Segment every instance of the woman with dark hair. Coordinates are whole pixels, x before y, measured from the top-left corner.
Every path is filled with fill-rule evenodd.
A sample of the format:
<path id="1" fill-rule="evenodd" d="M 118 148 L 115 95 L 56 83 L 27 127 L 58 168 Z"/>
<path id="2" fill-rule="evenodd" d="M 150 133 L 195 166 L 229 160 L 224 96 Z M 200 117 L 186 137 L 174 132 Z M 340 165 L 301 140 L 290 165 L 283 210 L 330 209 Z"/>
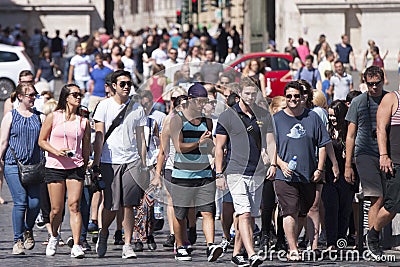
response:
<path id="1" fill-rule="evenodd" d="M 264 98 L 267 97 L 265 87 L 265 79 L 261 65 L 261 62 L 257 59 L 251 59 L 248 64 L 243 71 L 243 75 L 247 77 L 252 78 L 254 82 L 261 91 Z"/>
<path id="2" fill-rule="evenodd" d="M 46 81 L 49 85 L 51 93 L 52 92 L 54 92 L 54 81 L 55 77 L 53 72 L 53 68 L 58 68 L 58 67 L 54 62 L 52 59 L 51 49 L 48 47 L 44 47 L 40 55 L 39 67 L 38 68 L 36 75 L 35 82 L 40 82 L 41 78 Z"/>
<path id="3" fill-rule="evenodd" d="M 14 205 L 12 213 L 12 219 L 14 234 L 14 239 L 13 254 L 18 255 L 25 254 L 24 249 L 30 250 L 34 248 L 35 244 L 32 231 L 35 221 L 40 209 L 40 184 L 25 186 L 21 184 L 19 177 L 18 167 L 16 159 L 24 165 L 31 165 L 39 163 L 42 159 L 42 153 L 38 144 L 38 140 L 41 124 L 39 113 L 33 109 L 35 99 L 36 99 L 37 92 L 33 84 L 23 82 L 18 85 L 11 97 L 17 98 L 20 104 L 17 108 L 10 111 L 5 115 L 1 124 L 0 160 L 0 172 L 4 171 L 4 175 L 11 193 Z"/>
<path id="4" fill-rule="evenodd" d="M 61 90 L 59 101 L 55 111 L 47 116 L 44 122 L 39 138 L 39 144 L 42 149 L 48 152 L 46 163 L 46 175 L 45 180 L 48 185 L 48 189 L 51 203 L 50 223 L 52 228 L 52 235 L 49 240 L 46 250 L 46 255 L 50 256 L 54 256 L 56 252 L 59 240 L 58 228 L 62 221 L 62 214 L 64 207 L 64 196 L 67 190 L 68 201 L 68 205 L 70 213 L 70 222 L 74 243 L 71 252 L 71 257 L 77 258 L 81 258 L 85 255 L 79 243 L 82 224 L 82 219 L 79 207 L 83 188 L 83 184 L 86 167 L 88 163 L 90 151 L 90 128 L 88 119 L 79 115 L 79 109 L 82 97 L 83 96 L 78 86 L 74 84 L 67 84 Z"/>
<path id="5" fill-rule="evenodd" d="M 323 188 L 322 194 L 322 198 L 325 210 L 330 211 L 325 213 L 325 217 L 327 244 L 327 249 L 335 249 L 337 241 L 342 238 L 346 238 L 347 231 L 349 224 L 350 217 L 352 209 L 352 203 L 354 192 L 351 185 L 347 183 L 344 177 L 345 161 L 345 154 L 347 130 L 348 123 L 345 119 L 348 108 L 345 102 L 340 100 L 334 100 L 329 107 L 329 122 L 328 131 L 332 140 L 332 142 L 336 158 L 339 166 L 340 174 L 337 178 L 331 171 L 332 163 L 328 157 L 326 160 L 326 182 Z"/>

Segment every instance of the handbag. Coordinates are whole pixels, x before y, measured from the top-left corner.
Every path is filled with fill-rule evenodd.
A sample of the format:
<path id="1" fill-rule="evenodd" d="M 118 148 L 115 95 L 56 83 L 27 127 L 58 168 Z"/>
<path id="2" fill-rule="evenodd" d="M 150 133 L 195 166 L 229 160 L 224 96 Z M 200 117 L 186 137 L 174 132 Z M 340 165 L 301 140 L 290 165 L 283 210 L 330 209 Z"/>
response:
<path id="1" fill-rule="evenodd" d="M 36 185 L 41 183 L 44 181 L 45 171 L 45 161 L 44 159 L 40 162 L 36 164 L 27 165 L 23 165 L 17 158 L 14 149 L 10 147 L 11 152 L 13 155 L 17 163 L 18 169 L 19 178 L 22 185 L 23 186 Z"/>

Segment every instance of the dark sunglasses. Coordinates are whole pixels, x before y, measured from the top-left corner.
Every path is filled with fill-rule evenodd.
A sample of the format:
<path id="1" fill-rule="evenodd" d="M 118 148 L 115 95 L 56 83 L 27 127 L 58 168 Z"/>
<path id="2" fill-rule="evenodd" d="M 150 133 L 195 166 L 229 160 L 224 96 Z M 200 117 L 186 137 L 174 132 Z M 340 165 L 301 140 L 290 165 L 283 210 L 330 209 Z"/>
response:
<path id="1" fill-rule="evenodd" d="M 119 84 L 121 88 L 124 88 L 127 84 L 129 88 L 130 87 L 131 87 L 133 83 L 130 81 L 121 81 Z"/>
<path id="2" fill-rule="evenodd" d="M 292 95 L 293 94 L 287 94 L 285 97 L 288 99 L 292 99 L 293 97 L 297 99 L 301 97 L 301 95 L 300 94 L 296 94 Z"/>
<path id="3" fill-rule="evenodd" d="M 68 94 L 71 95 L 75 98 L 78 98 L 78 96 L 82 98 L 83 96 L 83 94 L 79 92 L 73 92 Z"/>
<path id="4" fill-rule="evenodd" d="M 366 82 L 367 86 L 370 87 L 378 86 L 382 81 L 381 79 L 381 81 L 373 82 Z"/>
<path id="5" fill-rule="evenodd" d="M 36 97 L 35 98 L 37 97 L 37 93 L 33 93 L 29 94 L 25 94 L 26 97 L 32 98 Z"/>

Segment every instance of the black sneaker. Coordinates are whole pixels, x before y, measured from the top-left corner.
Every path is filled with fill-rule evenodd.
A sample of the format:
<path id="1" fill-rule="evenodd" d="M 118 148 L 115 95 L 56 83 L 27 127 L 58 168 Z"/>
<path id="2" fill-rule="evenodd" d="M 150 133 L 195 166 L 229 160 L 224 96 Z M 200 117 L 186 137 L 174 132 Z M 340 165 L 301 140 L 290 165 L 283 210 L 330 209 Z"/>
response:
<path id="1" fill-rule="evenodd" d="M 174 234 L 170 234 L 167 238 L 167 240 L 163 243 L 163 247 L 174 247 L 175 240 L 175 236 Z"/>
<path id="2" fill-rule="evenodd" d="M 138 242 L 134 242 L 134 252 L 141 252 L 143 251 L 143 247 L 144 247 L 142 242 L 140 241 L 136 241 Z"/>
<path id="3" fill-rule="evenodd" d="M 122 234 L 122 230 L 116 230 L 114 236 L 114 245 L 123 245 L 126 243 L 123 241 Z"/>
<path id="4" fill-rule="evenodd" d="M 223 248 L 219 245 L 210 245 L 207 249 L 207 258 L 208 262 L 213 262 L 217 260 L 222 254 L 223 252 Z"/>
<path id="5" fill-rule="evenodd" d="M 188 241 L 192 244 L 190 245 L 194 245 L 195 244 L 197 239 L 197 235 L 196 228 L 194 227 L 190 227 L 188 230 L 187 236 L 188 234 Z"/>
<path id="6" fill-rule="evenodd" d="M 232 257 L 231 259 L 231 263 L 232 263 L 240 267 L 245 267 L 249 266 L 249 263 L 245 260 L 243 256 L 238 254 L 238 255 Z"/>
<path id="7" fill-rule="evenodd" d="M 256 254 L 252 255 L 249 259 L 249 266 L 252 267 L 256 267 L 262 264 L 263 262 L 260 257 Z"/>
<path id="8" fill-rule="evenodd" d="M 369 256 L 374 260 L 376 261 L 380 261 L 382 258 L 383 252 L 379 245 L 379 238 L 374 237 L 370 234 L 372 233 L 370 231 L 366 236 L 366 245 L 369 252 Z"/>
<path id="9" fill-rule="evenodd" d="M 89 243 L 88 243 L 86 239 L 82 241 L 81 240 L 81 245 L 82 249 L 84 252 L 89 251 L 91 251 L 91 247 Z"/>
<path id="10" fill-rule="evenodd" d="M 176 252 L 175 257 L 176 260 L 185 261 L 191 261 L 192 259 L 192 258 L 189 253 L 188 253 L 186 248 L 182 246 L 181 246 L 179 247 L 178 247 Z"/>
<path id="11" fill-rule="evenodd" d="M 74 243 L 73 237 L 71 236 L 70 235 L 67 239 L 67 246 L 71 248 L 73 247 Z"/>
<path id="12" fill-rule="evenodd" d="M 264 233 L 261 237 L 260 242 L 260 250 L 264 251 L 265 252 L 269 251 L 270 243 L 270 239 L 269 235 L 265 234 Z"/>
<path id="13" fill-rule="evenodd" d="M 147 238 L 147 243 L 149 251 L 150 250 L 156 250 L 157 246 L 157 244 L 155 242 L 154 237 L 153 235 L 149 235 Z"/>

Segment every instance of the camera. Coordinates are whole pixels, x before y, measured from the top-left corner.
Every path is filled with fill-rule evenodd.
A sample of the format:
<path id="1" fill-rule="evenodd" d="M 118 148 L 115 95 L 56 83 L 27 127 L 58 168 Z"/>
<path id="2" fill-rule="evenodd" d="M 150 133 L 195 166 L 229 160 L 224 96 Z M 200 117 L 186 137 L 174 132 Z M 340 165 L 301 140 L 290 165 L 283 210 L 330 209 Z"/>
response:
<path id="1" fill-rule="evenodd" d="M 85 187 L 87 187 L 90 192 L 93 193 L 104 190 L 105 188 L 105 184 L 103 180 L 102 181 L 101 176 L 99 176 L 95 178 L 91 169 L 90 169 L 86 171 L 85 177 L 85 181 L 84 183 Z"/>
<path id="2" fill-rule="evenodd" d="M 74 150 L 68 150 L 70 151 L 66 151 L 66 156 L 70 158 L 75 156 L 76 155 L 76 151 Z"/>

